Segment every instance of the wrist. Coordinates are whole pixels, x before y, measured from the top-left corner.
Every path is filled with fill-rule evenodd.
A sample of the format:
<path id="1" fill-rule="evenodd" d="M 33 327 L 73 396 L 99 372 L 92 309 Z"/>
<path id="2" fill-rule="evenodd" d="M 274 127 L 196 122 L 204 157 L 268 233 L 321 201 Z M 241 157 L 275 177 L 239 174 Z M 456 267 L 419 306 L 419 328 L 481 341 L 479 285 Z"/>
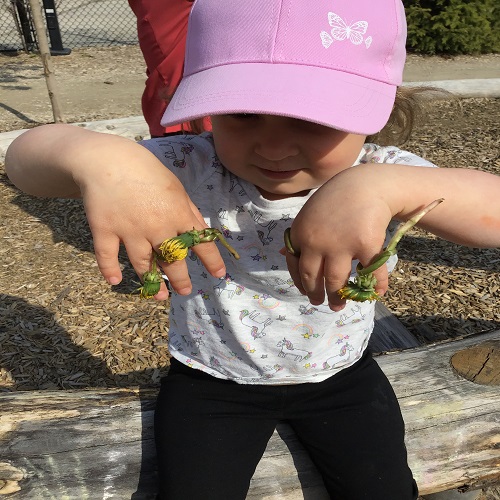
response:
<path id="1" fill-rule="evenodd" d="M 341 206 L 350 208 L 358 213 L 366 213 L 367 217 L 374 208 L 386 211 L 390 219 L 400 212 L 402 208 L 401 188 L 393 182 L 391 170 L 392 165 L 386 165 L 390 168 L 385 170 L 385 165 L 379 164 L 361 164 L 344 170 L 332 178 L 321 188 L 328 199 L 337 207 Z"/>
<path id="2" fill-rule="evenodd" d="M 155 172 L 154 165 L 162 175 L 167 171 L 152 154 L 142 146 L 133 141 L 122 137 L 92 132 L 81 141 L 76 152 L 78 159 L 71 161 L 69 157 L 65 163 L 70 166 L 70 174 L 75 184 L 82 194 L 90 187 L 94 188 L 99 186 L 105 189 L 115 189 L 119 186 L 129 185 L 136 190 L 140 190 L 142 185 L 149 185 L 148 179 L 152 174 L 157 176 L 159 172 Z M 75 150 L 71 149 L 70 154 L 75 157 Z"/>
<path id="3" fill-rule="evenodd" d="M 408 175 L 410 169 L 422 167 L 411 167 L 403 165 L 391 164 L 381 164 L 369 163 L 355 166 L 344 172 L 350 176 L 345 180 L 347 192 L 354 190 L 358 199 L 369 200 L 372 205 L 379 204 L 386 207 L 390 215 L 390 219 L 406 220 L 409 212 L 407 205 L 409 200 Z"/>

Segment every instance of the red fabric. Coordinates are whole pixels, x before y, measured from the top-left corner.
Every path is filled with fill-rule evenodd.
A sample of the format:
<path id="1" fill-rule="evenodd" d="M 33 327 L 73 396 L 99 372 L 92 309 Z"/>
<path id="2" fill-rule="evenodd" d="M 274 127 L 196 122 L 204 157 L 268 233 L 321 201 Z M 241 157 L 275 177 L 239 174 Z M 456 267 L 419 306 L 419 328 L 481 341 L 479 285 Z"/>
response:
<path id="1" fill-rule="evenodd" d="M 142 109 L 144 117 L 149 127 L 151 135 L 160 136 L 164 134 L 181 130 L 181 124 L 165 128 L 159 124 L 167 105 L 164 97 L 171 95 L 181 80 L 183 71 L 188 18 L 193 2 L 188 0 L 129 0 L 129 4 L 137 18 L 137 27 L 139 43 L 147 68 L 147 78 L 142 99 Z M 209 118 L 204 120 L 205 129 L 210 130 Z M 182 130 L 191 130 L 190 124 L 183 124 Z"/>

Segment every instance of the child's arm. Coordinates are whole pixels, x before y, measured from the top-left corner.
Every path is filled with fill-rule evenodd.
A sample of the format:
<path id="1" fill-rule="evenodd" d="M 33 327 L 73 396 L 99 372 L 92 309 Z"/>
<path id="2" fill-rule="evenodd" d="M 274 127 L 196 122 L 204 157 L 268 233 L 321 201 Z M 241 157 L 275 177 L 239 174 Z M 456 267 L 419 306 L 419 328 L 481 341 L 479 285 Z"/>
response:
<path id="1" fill-rule="evenodd" d="M 500 247 L 500 177 L 480 171 L 464 169 L 443 169 L 384 164 L 357 165 L 338 174 L 318 190 L 305 205 L 292 225 L 291 238 L 294 248 L 301 250 L 300 259 L 287 254 L 288 267 L 296 285 L 307 294 L 312 304 L 322 303 L 326 289 L 330 305 L 335 310 L 341 310 L 345 302 L 339 298 L 337 291 L 347 282 L 353 259 L 358 259 L 364 267 L 381 251 L 387 226 L 392 218 L 405 221 L 435 199 L 444 198 L 444 202 L 422 218 L 417 225 L 447 240 L 473 247 Z M 387 272 L 384 266 L 374 273 L 378 281 L 377 291 L 382 295 L 388 287 Z"/>
<path id="2" fill-rule="evenodd" d="M 201 229 L 207 226 L 177 178 L 170 172 L 144 147 L 132 141 L 116 136 L 91 132 L 71 125 L 49 125 L 39 127 L 26 132 L 16 139 L 8 149 L 5 162 L 7 174 L 13 183 L 24 192 L 38 197 L 82 197 L 93 238 L 97 261 L 101 272 L 110 284 L 118 284 L 122 278 L 118 260 L 119 243 L 124 243 L 131 263 L 139 276 L 149 270 L 152 248 L 157 249 L 163 240 L 194 228 Z M 191 284 L 184 261 L 161 265 L 174 289 L 181 294 L 188 294 L 191 290 Z M 193 248 L 211 275 L 223 276 L 226 269 L 214 243 L 210 243 Z M 155 298 L 164 299 L 169 295 L 163 283 L 161 289 Z"/>

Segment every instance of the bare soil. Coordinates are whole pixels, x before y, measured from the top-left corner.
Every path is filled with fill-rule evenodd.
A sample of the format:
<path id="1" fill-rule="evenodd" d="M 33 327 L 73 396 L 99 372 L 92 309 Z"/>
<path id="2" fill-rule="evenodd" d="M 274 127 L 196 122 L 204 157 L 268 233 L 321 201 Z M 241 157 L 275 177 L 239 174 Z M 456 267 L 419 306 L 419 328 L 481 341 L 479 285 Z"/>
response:
<path id="1" fill-rule="evenodd" d="M 137 279 L 123 252 L 120 257 L 124 272 L 124 282 L 116 287 L 109 287 L 99 274 L 92 251 L 91 237 L 80 200 L 37 200 L 19 192 L 9 183 L 0 165 L 0 363 L 0 391 L 125 386 L 156 383 L 168 364 L 168 303 L 140 300 L 134 293 Z M 391 286 L 384 303 L 425 344 L 500 328 L 498 300 L 500 293 L 500 249 L 470 249 L 446 242 L 416 229 L 400 243 L 400 263 L 391 278 Z M 69 89 L 64 102 L 68 122 L 83 121 L 140 115 L 140 96 L 144 79 L 142 57 L 137 48 L 119 48 L 105 50 L 91 49 L 54 59 L 61 88 Z M 444 167 L 460 167 L 484 170 L 500 175 L 500 99 L 483 99 L 433 101 L 428 117 L 405 148 Z M 14 57 L 0 56 L 0 115 L 1 131 L 24 128 L 51 121 L 50 106 L 46 100 L 46 90 L 36 57 L 23 55 Z M 36 87 L 40 101 L 30 97 Z"/>
<path id="2" fill-rule="evenodd" d="M 57 56 L 51 58 L 57 85 L 57 94 L 65 120 L 70 123 L 85 121 L 103 120 L 122 117 L 137 116 L 141 114 L 140 102 L 145 80 L 145 65 L 139 46 L 123 46 L 121 47 L 74 49 L 69 56 Z M 0 53 L 0 132 L 26 128 L 53 121 L 53 116 L 40 58 L 37 54 L 13 53 Z M 405 82 L 417 81 L 459 79 L 500 78 L 500 54 L 476 56 L 458 56 L 451 58 L 408 55 L 404 76 Z"/>
<path id="3" fill-rule="evenodd" d="M 86 121 L 104 120 L 116 118 L 141 115 L 141 97 L 146 76 L 143 58 L 138 45 L 106 48 L 91 48 L 74 50 L 70 55 L 51 57 L 57 86 L 57 95 L 65 121 L 70 123 Z M 26 128 L 53 121 L 53 115 L 40 57 L 36 54 L 15 54 L 0 53 L 0 132 Z"/>

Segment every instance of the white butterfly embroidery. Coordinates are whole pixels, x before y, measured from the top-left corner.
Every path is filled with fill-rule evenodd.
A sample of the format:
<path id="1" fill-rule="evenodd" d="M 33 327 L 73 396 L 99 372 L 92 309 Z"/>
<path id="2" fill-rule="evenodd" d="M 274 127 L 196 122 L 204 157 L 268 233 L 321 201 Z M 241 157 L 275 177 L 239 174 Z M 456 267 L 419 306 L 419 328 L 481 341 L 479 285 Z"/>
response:
<path id="1" fill-rule="evenodd" d="M 332 12 L 328 12 L 328 19 L 329 23 L 332 28 L 331 35 L 324 30 L 320 34 L 323 46 L 327 48 L 335 41 L 333 40 L 342 41 L 347 39 L 356 45 L 360 45 L 363 41 L 363 36 L 366 32 L 369 23 L 365 21 L 359 21 L 349 25 L 339 16 Z M 365 42 L 368 48 L 371 42 L 371 37 L 369 42 Z"/>

